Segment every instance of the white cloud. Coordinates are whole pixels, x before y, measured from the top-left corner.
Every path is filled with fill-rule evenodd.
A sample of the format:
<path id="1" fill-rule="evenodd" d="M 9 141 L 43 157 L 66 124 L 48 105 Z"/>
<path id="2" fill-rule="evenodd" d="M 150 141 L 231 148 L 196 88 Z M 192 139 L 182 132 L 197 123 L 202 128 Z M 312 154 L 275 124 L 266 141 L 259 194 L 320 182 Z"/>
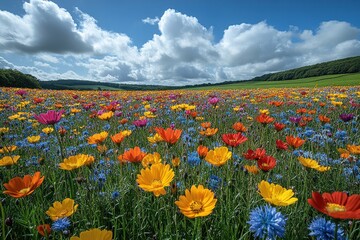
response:
<path id="1" fill-rule="evenodd" d="M 159 22 L 160 19 L 158 17 L 152 18 L 147 17 L 146 19 L 142 19 L 142 22 L 147 24 L 154 25 Z"/>
<path id="2" fill-rule="evenodd" d="M 11 63 L 0 56 L 0 67 L 15 68 L 45 80 L 61 78 L 84 79 L 90 80 L 147 84 L 166 84 L 176 85 L 246 79 L 268 73 L 350 56 L 360 55 L 360 29 L 346 22 L 330 21 L 321 23 L 318 29 L 312 30 L 292 26 L 286 31 L 281 31 L 263 21 L 255 24 L 241 23 L 227 27 L 220 41 L 214 42 L 212 28 L 206 28 L 195 18 L 168 8 L 161 17 L 142 19 L 144 23 L 157 25 L 160 33 L 155 35 L 142 46 L 134 46 L 130 37 L 123 33 L 113 32 L 101 28 L 93 17 L 76 8 L 75 14 L 78 19 L 75 21 L 68 11 L 50 1 L 40 0 L 31 0 L 23 4 L 25 15 L 19 16 L 6 11 L 0 11 L 0 50 L 8 55 L 13 53 L 19 56 L 24 53 L 33 58 L 32 66 L 21 66 Z"/>

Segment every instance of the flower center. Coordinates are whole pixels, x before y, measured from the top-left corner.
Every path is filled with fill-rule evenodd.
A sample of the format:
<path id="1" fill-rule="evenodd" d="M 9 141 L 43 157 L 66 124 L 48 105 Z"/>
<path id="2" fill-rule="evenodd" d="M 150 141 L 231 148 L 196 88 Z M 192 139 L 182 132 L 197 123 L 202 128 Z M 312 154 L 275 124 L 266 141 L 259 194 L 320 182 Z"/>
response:
<path id="1" fill-rule="evenodd" d="M 325 207 L 327 211 L 331 213 L 334 212 L 342 212 L 346 211 L 346 210 L 345 206 L 333 203 L 327 203 L 326 207 Z"/>
<path id="2" fill-rule="evenodd" d="M 161 181 L 156 179 L 155 178 L 152 182 L 151 186 L 155 188 L 162 187 L 163 187 L 163 185 Z"/>
<path id="3" fill-rule="evenodd" d="M 190 205 L 190 208 L 193 212 L 198 213 L 203 211 L 203 205 L 202 203 L 197 201 L 193 201 Z"/>
<path id="4" fill-rule="evenodd" d="M 69 211 L 66 209 L 62 209 L 64 210 L 61 210 L 59 215 L 63 216 L 67 216 L 66 215 Z"/>
<path id="5" fill-rule="evenodd" d="M 26 188 L 24 188 L 19 191 L 19 193 L 24 194 L 28 193 L 30 191 L 30 187 Z"/>

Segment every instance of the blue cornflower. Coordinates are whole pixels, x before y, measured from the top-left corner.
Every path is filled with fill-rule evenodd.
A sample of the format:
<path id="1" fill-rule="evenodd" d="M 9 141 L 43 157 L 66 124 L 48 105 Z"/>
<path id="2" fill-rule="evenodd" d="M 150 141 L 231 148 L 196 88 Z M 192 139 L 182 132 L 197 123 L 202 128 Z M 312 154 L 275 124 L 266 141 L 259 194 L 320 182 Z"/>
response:
<path id="1" fill-rule="evenodd" d="M 335 239 L 335 223 L 334 223 L 330 221 L 326 221 L 326 219 L 321 217 L 318 217 L 311 222 L 308 229 L 311 231 L 309 235 L 314 237 L 318 240 L 328 240 Z M 337 231 L 337 239 L 342 240 L 342 239 L 346 239 L 343 229 L 339 227 Z"/>
<path id="2" fill-rule="evenodd" d="M 199 165 L 201 160 L 200 159 L 197 152 L 195 150 L 194 152 L 190 152 L 188 155 L 188 162 L 190 165 L 191 166 L 195 166 Z"/>
<path id="3" fill-rule="evenodd" d="M 70 220 L 66 217 L 64 218 L 59 218 L 58 220 L 54 221 L 51 227 L 52 230 L 55 231 L 62 231 L 67 230 L 70 226 L 71 224 Z"/>
<path id="4" fill-rule="evenodd" d="M 114 190 L 116 191 L 112 192 L 111 196 L 112 200 L 114 200 L 120 196 L 120 195 L 119 191 Z"/>
<path id="5" fill-rule="evenodd" d="M 222 182 L 222 179 L 215 175 L 211 175 L 208 181 L 209 187 L 211 190 L 216 191 L 214 190 L 218 189 Z"/>
<path id="6" fill-rule="evenodd" d="M 256 208 L 250 212 L 250 221 L 247 222 L 250 224 L 250 231 L 253 232 L 256 238 L 262 238 L 266 237 L 266 239 L 276 239 L 276 237 L 284 237 L 285 231 L 285 227 L 287 218 L 283 216 L 281 212 L 277 212 L 276 208 L 268 205 L 264 205 L 266 206 L 261 206 Z"/>

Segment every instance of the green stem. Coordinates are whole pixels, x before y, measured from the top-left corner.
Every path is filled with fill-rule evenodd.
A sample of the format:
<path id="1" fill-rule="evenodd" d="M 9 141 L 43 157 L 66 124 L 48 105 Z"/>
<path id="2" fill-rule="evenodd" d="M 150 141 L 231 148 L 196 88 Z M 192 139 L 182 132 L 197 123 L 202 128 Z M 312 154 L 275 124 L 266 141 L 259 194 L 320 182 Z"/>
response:
<path id="1" fill-rule="evenodd" d="M 3 238 L 1 239 L 5 240 L 6 239 L 5 230 L 5 214 L 4 209 L 2 205 L 2 202 L 0 202 L 1 215 L 2 223 L 2 231 L 3 235 L 2 233 Z"/>
<path id="2" fill-rule="evenodd" d="M 64 160 L 65 156 L 63 150 L 62 142 L 59 134 L 57 130 L 56 132 L 56 128 L 55 130 L 56 134 L 56 136 L 60 147 L 61 159 L 62 157 L 61 162 Z M 55 126 L 53 127 L 55 128 Z"/>

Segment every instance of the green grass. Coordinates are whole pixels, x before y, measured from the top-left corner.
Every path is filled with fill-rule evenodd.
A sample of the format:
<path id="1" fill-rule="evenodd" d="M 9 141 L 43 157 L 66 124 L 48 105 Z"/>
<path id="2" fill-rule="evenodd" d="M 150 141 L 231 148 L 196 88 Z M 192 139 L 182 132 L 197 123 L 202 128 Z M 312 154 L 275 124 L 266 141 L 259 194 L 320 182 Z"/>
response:
<path id="1" fill-rule="evenodd" d="M 239 83 L 211 86 L 192 88 L 190 89 L 197 90 L 202 90 L 221 89 L 225 90 L 234 89 L 243 89 L 262 88 L 260 89 L 269 88 L 282 88 L 305 87 L 311 87 L 311 88 L 315 87 L 336 86 L 353 86 L 360 85 L 360 72 L 355 74 L 345 74 L 327 75 L 315 77 L 305 78 L 292 80 L 272 81 L 246 81 Z"/>

